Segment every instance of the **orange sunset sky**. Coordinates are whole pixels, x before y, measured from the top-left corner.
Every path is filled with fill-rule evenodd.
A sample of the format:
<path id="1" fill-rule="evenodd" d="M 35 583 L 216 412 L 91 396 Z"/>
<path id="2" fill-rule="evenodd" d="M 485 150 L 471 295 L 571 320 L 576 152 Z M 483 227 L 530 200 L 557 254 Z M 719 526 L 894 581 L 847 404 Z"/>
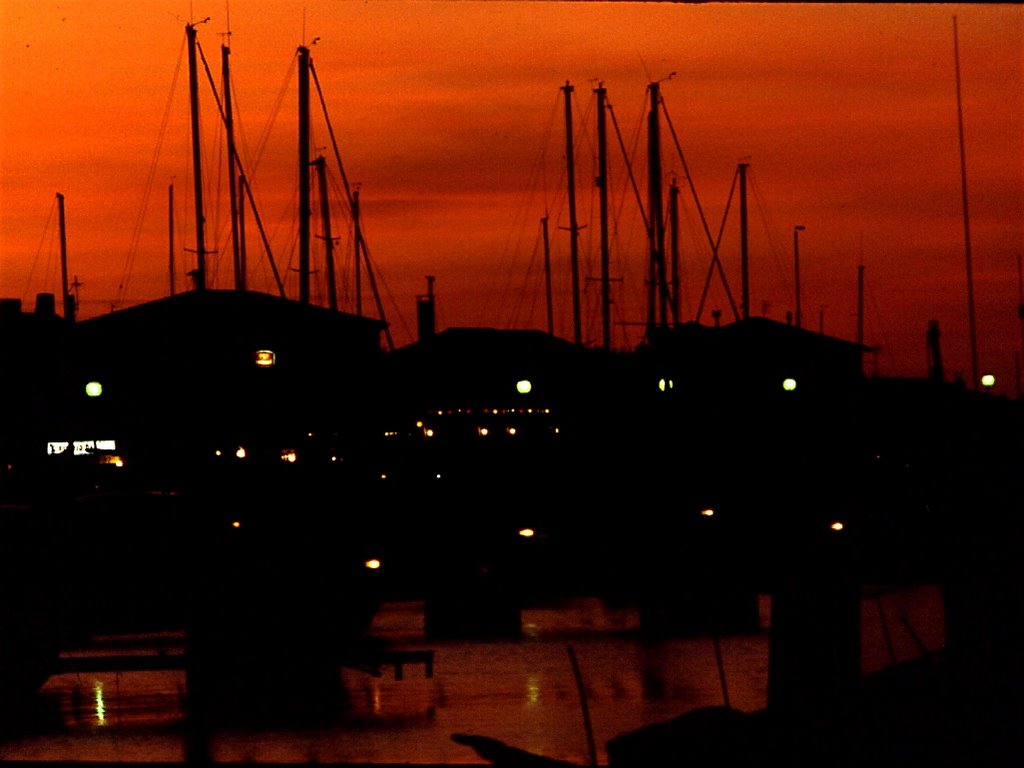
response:
<path id="1" fill-rule="evenodd" d="M 584 341 L 601 343 L 595 88 L 603 82 L 611 108 L 608 152 L 614 345 L 626 349 L 640 341 L 646 298 L 647 247 L 630 173 L 646 206 L 646 86 L 661 81 L 663 179 L 680 184 L 682 320 L 734 317 L 717 276 L 700 304 L 712 256 L 696 202 L 714 235 L 722 228 L 720 258 L 735 302 L 741 294 L 738 192 L 725 216 L 738 163 L 747 162 L 751 313 L 783 321 L 795 307 L 793 230 L 798 225 L 803 326 L 856 340 L 859 266 L 864 266 L 864 341 L 879 350 L 865 359 L 869 374 L 924 376 L 928 320 L 939 321 L 946 372 L 972 376 L 953 25 L 957 24 L 979 371 L 997 375 L 996 392 L 1016 396 L 1022 333 L 1019 262 L 1024 252 L 1024 6 L 1016 4 L 724 4 L 277 0 L 0 0 L 0 295 L 33 306 L 37 292 L 61 293 L 56 194 L 65 196 L 69 274 L 78 280 L 80 318 L 169 294 L 171 185 L 177 291 L 185 290 L 196 249 L 184 25 L 197 22 L 199 47 L 220 87 L 222 44 L 229 44 L 236 133 L 242 162 L 288 296 L 297 298 L 297 47 L 309 44 L 347 179 L 359 188 L 362 226 L 395 345 L 415 339 L 415 299 L 434 275 L 439 326 L 546 327 L 541 219 L 548 216 L 556 334 L 572 339 L 563 85 L 571 83 Z M 209 287 L 233 287 L 223 135 L 206 73 L 200 71 L 200 95 Z M 354 246 L 340 176 L 314 89 L 312 147 L 328 156 L 342 308 L 354 311 Z M 250 288 L 277 292 L 250 210 L 246 214 Z M 326 304 L 322 239 L 314 239 L 313 301 Z M 376 314 L 364 275 L 363 310 Z M 323 232 L 315 193 L 313 235 Z"/>

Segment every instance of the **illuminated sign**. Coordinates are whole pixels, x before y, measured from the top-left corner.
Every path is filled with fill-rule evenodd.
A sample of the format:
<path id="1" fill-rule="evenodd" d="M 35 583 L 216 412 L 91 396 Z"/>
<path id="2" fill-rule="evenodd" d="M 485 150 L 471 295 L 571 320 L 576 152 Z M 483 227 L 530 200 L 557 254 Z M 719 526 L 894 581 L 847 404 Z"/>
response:
<path id="1" fill-rule="evenodd" d="M 58 455 L 66 453 L 70 447 L 73 455 L 78 456 L 90 455 L 98 451 L 108 452 L 117 451 L 116 441 L 112 439 L 96 440 L 54 441 L 47 441 L 47 455 Z"/>

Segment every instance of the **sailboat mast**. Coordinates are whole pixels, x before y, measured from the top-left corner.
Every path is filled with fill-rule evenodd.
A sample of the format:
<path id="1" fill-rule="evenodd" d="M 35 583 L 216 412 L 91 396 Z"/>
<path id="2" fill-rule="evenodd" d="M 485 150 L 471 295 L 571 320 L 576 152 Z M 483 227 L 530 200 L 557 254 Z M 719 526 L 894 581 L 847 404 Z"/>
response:
<path id="1" fill-rule="evenodd" d="M 206 290 L 205 242 L 205 226 L 202 188 L 201 151 L 199 124 L 198 85 L 198 75 L 196 53 L 196 27 L 192 24 L 187 24 L 186 29 L 188 45 L 189 79 L 191 115 L 192 151 L 194 182 L 197 269 L 193 272 L 196 290 Z"/>
<path id="2" fill-rule="evenodd" d="M 567 81 L 563 88 L 565 103 L 566 149 L 568 195 L 570 222 L 571 275 L 572 283 L 574 340 L 577 345 L 582 344 L 578 252 L 578 231 L 575 192 L 575 172 L 571 97 L 574 87 Z"/>
<path id="3" fill-rule="evenodd" d="M 309 49 L 301 45 L 298 49 L 299 57 L 299 101 L 298 114 L 299 146 L 299 247 L 300 303 L 307 305 L 310 301 L 310 219 L 311 215 L 310 192 L 310 166 L 309 65 Z"/>
<path id="4" fill-rule="evenodd" d="M 66 230 L 64 199 L 64 194 L 57 193 L 58 208 L 62 282 L 62 292 L 63 312 L 65 320 L 72 324 L 75 320 L 74 299 L 69 289 L 67 263 Z"/>
<path id="5" fill-rule="evenodd" d="M 971 244 L 969 221 L 968 200 L 961 90 L 961 84 L 957 27 L 957 17 L 953 16 L 954 51 L 957 98 L 957 107 L 962 196 L 962 203 L 965 243 L 966 278 L 967 282 L 970 347 L 972 380 L 971 387 L 977 389 L 979 382 L 973 279 Z"/>
<path id="6" fill-rule="evenodd" d="M 333 248 L 334 244 L 331 228 L 330 217 L 330 209 L 327 192 L 326 163 L 323 156 L 318 156 L 314 162 L 318 177 L 321 215 L 323 231 L 323 238 L 325 242 L 325 257 L 328 285 L 329 307 L 336 312 L 338 308 L 336 291 Z"/>
<path id="7" fill-rule="evenodd" d="M 611 347 L 610 304 L 610 280 L 608 214 L 607 144 L 606 131 L 606 90 L 601 82 L 595 92 L 597 96 L 598 174 L 596 182 L 599 192 L 600 240 L 601 266 L 602 346 L 607 352 Z"/>
<path id="8" fill-rule="evenodd" d="M 664 233 L 662 213 L 660 130 L 659 113 L 660 87 L 658 82 L 653 82 L 649 84 L 650 100 L 650 109 L 648 117 L 648 196 L 650 215 L 649 247 L 651 263 L 650 270 L 651 274 L 650 305 L 648 312 L 649 326 L 655 323 L 655 312 L 657 312 L 657 322 L 660 327 L 665 327 L 667 323 L 667 290 L 664 257 Z"/>
<path id="9" fill-rule="evenodd" d="M 241 255 L 238 222 L 238 207 L 236 177 L 237 162 L 233 120 L 233 112 L 229 61 L 230 47 L 222 44 L 222 63 L 224 119 L 227 147 L 228 178 L 233 261 L 235 285 L 236 290 L 244 291 L 246 287 L 246 277 Z"/>

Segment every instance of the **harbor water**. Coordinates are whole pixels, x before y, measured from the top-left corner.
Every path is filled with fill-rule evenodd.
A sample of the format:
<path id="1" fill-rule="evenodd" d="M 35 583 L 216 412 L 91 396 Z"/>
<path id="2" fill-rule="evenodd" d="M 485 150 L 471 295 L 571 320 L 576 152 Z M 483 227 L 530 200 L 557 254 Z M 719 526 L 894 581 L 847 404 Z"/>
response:
<path id="1" fill-rule="evenodd" d="M 421 602 L 385 603 L 375 619 L 371 633 L 390 651 L 433 651 L 432 669 L 421 663 L 381 667 L 379 675 L 352 666 L 340 669 L 341 693 L 335 706 L 314 722 L 249 724 L 219 727 L 208 736 L 208 755 L 213 762 L 437 764 L 479 764 L 488 762 L 456 734 L 484 737 L 525 752 L 579 764 L 607 764 L 606 741 L 647 725 L 666 721 L 698 708 L 725 704 L 748 713 L 765 707 L 769 670 L 770 598 L 760 600 L 760 628 L 753 634 L 653 638 L 642 632 L 636 608 L 609 604 L 598 598 L 580 597 L 524 608 L 520 640 L 427 639 Z M 185 762 L 188 726 L 185 671 L 184 670 L 73 672 L 51 677 L 22 721 L 0 741 L 0 761 Z M 868 672 L 942 648 L 944 636 L 942 602 L 938 586 L 919 585 L 899 588 L 864 587 L 861 617 L 862 670 Z M 175 644 L 175 637 L 139 638 L 143 645 Z"/>

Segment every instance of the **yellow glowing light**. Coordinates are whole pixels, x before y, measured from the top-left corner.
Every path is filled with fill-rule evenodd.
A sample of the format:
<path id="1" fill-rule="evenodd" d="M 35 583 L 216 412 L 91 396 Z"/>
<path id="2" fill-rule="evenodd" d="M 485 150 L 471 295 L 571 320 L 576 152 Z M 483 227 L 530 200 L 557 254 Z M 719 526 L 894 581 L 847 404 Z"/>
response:
<path id="1" fill-rule="evenodd" d="M 94 687 L 95 711 L 98 723 L 102 724 L 106 724 L 105 713 L 105 705 L 102 684 L 97 682 Z"/>
<path id="2" fill-rule="evenodd" d="M 259 350 L 255 352 L 255 363 L 257 367 L 266 368 L 274 366 L 276 362 L 276 356 L 274 352 L 270 350 Z"/>
<path id="3" fill-rule="evenodd" d="M 240 446 L 235 452 L 235 456 L 240 459 L 244 459 L 247 456 L 245 448 Z"/>
<path id="4" fill-rule="evenodd" d="M 218 449 L 216 450 L 215 451 L 215 456 L 219 457 L 222 456 L 222 451 Z"/>
<path id="5" fill-rule="evenodd" d="M 782 381 L 782 386 L 785 391 L 794 391 L 797 386 L 797 381 L 793 378 L 787 378 Z"/>
<path id="6" fill-rule="evenodd" d="M 523 528 L 518 532 L 521 537 L 527 538 L 534 537 L 535 533 L 534 529 L 530 528 Z"/>
<path id="7" fill-rule="evenodd" d="M 290 449 L 286 449 L 281 452 L 281 459 L 288 463 L 294 463 L 297 459 L 297 454 L 295 450 Z"/>
<path id="8" fill-rule="evenodd" d="M 831 530 L 836 531 L 842 531 L 844 528 L 844 524 L 840 521 L 835 521 L 830 526 Z"/>
<path id="9" fill-rule="evenodd" d="M 674 388 L 674 381 L 670 379 L 663 378 L 659 380 L 658 385 L 659 390 L 663 392 L 670 390 Z"/>
<path id="10" fill-rule="evenodd" d="M 121 457 L 116 455 L 104 455 L 99 458 L 100 464 L 112 465 L 116 467 L 123 467 L 124 463 Z"/>
<path id="11" fill-rule="evenodd" d="M 714 510 L 710 508 L 705 509 L 701 510 L 700 515 L 706 517 L 711 517 L 715 514 Z"/>
<path id="12" fill-rule="evenodd" d="M 517 391 L 521 394 L 528 394 L 532 389 L 532 384 L 528 379 L 524 379 L 517 381 L 516 386 Z"/>
<path id="13" fill-rule="evenodd" d="M 489 431 L 487 427 L 479 427 L 477 431 L 480 436 L 484 437 L 488 435 Z"/>
<path id="14" fill-rule="evenodd" d="M 434 430 L 429 428 L 424 430 L 424 435 L 429 438 L 434 436 Z"/>
<path id="15" fill-rule="evenodd" d="M 515 432 L 517 431 L 515 427 L 510 426 L 506 430 L 508 434 L 513 436 L 517 433 Z"/>
<path id="16" fill-rule="evenodd" d="M 981 377 L 981 383 L 983 387 L 989 388 L 993 387 L 995 383 L 995 376 L 991 374 L 986 374 Z"/>
<path id="17" fill-rule="evenodd" d="M 381 473 L 380 475 L 380 479 L 384 480 L 385 479 L 388 477 L 386 473 Z"/>
<path id="18" fill-rule="evenodd" d="M 232 521 L 231 526 L 236 529 L 240 528 L 241 526 L 241 522 L 236 520 L 237 521 Z"/>
<path id="19" fill-rule="evenodd" d="M 381 562 L 377 559 L 373 558 L 366 561 L 365 563 L 365 567 L 372 570 L 378 570 L 381 566 Z"/>
<path id="20" fill-rule="evenodd" d="M 85 391 L 88 397 L 95 398 L 101 396 L 103 391 L 103 387 L 101 383 L 97 381 L 90 381 L 85 386 Z"/>

